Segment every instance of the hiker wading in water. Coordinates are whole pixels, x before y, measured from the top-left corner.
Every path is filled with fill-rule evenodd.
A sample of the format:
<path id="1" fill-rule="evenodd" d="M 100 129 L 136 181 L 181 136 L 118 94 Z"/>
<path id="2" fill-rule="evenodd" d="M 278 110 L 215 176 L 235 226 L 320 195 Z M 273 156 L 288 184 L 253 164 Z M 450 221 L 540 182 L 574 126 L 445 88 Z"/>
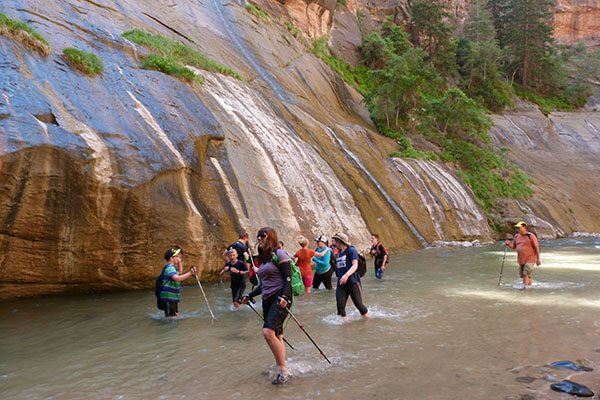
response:
<path id="1" fill-rule="evenodd" d="M 260 285 L 247 295 L 240 299 L 240 303 L 246 304 L 256 296 L 262 293 L 262 304 L 264 321 L 263 330 L 263 336 L 274 356 L 278 371 L 272 384 L 276 385 L 285 383 L 290 377 L 286 367 L 285 348 L 283 338 L 283 324 L 288 314 L 288 308 L 291 304 L 292 295 L 291 284 L 291 275 L 290 256 L 283 250 L 278 248 L 278 240 L 276 231 L 270 227 L 260 228 L 257 234 L 259 267 L 258 274 L 260 281 Z"/>
<path id="2" fill-rule="evenodd" d="M 513 240 L 506 240 L 505 245 L 512 249 L 516 249 L 517 253 L 517 259 L 519 266 L 519 274 L 523 281 L 524 289 L 531 288 L 532 284 L 531 274 L 535 265 L 540 266 L 541 264 L 539 243 L 536 235 L 528 231 L 527 225 L 524 221 L 520 221 L 514 226 L 520 230 L 514 237 Z"/>
<path id="3" fill-rule="evenodd" d="M 370 249 L 370 253 L 374 258 L 374 267 L 375 277 L 378 279 L 382 279 L 386 264 L 388 260 L 388 253 L 385 247 L 380 243 L 378 234 L 372 233 L 371 239 L 372 241 L 372 245 Z"/>
<path id="4" fill-rule="evenodd" d="M 160 300 L 165 303 L 164 313 L 166 317 L 179 317 L 178 307 L 180 296 L 181 283 L 190 277 L 195 276 L 197 271 L 194 266 L 191 266 L 189 272 L 183 274 L 182 252 L 181 248 L 175 246 L 166 250 L 164 257 L 167 263 L 163 268 L 163 285 L 160 294 Z"/>
<path id="5" fill-rule="evenodd" d="M 356 249 L 350 245 L 347 235 L 340 233 L 336 233 L 332 238 L 334 246 L 340 250 L 337 256 L 337 267 L 336 274 L 338 278 L 336 292 L 337 314 L 343 318 L 346 318 L 346 305 L 349 295 L 355 306 L 363 317 L 367 317 L 368 310 L 362 300 L 362 290 L 360 277 L 357 271 L 358 267 L 358 254 Z"/>

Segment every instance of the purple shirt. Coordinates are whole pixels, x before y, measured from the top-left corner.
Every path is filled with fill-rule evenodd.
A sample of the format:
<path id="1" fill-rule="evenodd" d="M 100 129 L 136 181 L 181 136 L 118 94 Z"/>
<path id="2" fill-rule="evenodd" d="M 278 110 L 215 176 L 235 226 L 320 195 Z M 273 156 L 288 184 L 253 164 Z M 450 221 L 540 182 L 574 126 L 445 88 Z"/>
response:
<path id="1" fill-rule="evenodd" d="M 262 294 L 263 298 L 267 298 L 273 295 L 283 288 L 283 277 L 278 267 L 271 260 L 267 263 L 259 265 L 258 275 L 262 283 Z M 278 249 L 276 253 L 280 263 L 290 260 L 289 255 L 284 250 Z"/>

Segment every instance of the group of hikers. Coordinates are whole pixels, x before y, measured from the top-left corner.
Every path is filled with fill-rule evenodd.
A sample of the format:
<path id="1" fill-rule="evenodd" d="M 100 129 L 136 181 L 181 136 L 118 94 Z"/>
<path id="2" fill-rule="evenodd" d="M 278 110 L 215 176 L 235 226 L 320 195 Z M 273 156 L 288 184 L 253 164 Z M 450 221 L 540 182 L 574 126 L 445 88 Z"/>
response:
<path id="1" fill-rule="evenodd" d="M 298 241 L 300 248 L 294 255 L 289 254 L 273 228 L 265 227 L 258 230 L 256 237 L 257 243 L 255 255 L 248 244 L 249 236 L 245 231 L 223 254 L 227 261 L 220 273 L 230 272 L 233 307 L 237 309 L 246 304 L 252 306 L 255 297 L 261 295 L 262 299 L 263 336 L 275 359 L 277 373 L 272 383 L 278 385 L 287 382 L 290 376 L 286 367 L 283 325 L 290 311 L 293 300 L 292 289 L 292 265 L 298 265 L 307 296 L 322 285 L 328 290 L 332 289 L 332 274 L 336 273 L 337 283 L 335 294 L 337 313 L 341 318 L 346 318 L 346 304 L 349 296 L 363 318 L 368 316 L 368 310 L 363 301 L 361 278 L 359 272 L 359 253 L 345 233 L 337 233 L 332 236 L 331 245 L 323 234 L 315 238 L 316 248 L 308 249 L 308 240 L 302 236 Z M 183 273 L 181 248 L 175 246 L 167 250 L 164 257 L 167 262 L 161 274 L 162 283 L 157 279 L 157 293 L 159 305 L 167 317 L 177 317 L 181 282 L 197 273 L 196 268 L 192 265 L 187 273 Z M 536 236 L 528 231 L 525 222 L 521 221 L 515 225 L 520 231 L 510 240 L 506 240 L 505 245 L 517 251 L 520 273 L 525 288 L 531 287 L 531 275 L 534 265 L 541 265 L 539 245 Z M 387 250 L 380 242 L 378 234 L 372 234 L 372 243 L 369 252 L 374 257 L 374 271 L 376 279 L 382 279 L 389 254 Z M 244 294 L 247 280 L 252 284 L 252 289 L 248 294 Z"/>

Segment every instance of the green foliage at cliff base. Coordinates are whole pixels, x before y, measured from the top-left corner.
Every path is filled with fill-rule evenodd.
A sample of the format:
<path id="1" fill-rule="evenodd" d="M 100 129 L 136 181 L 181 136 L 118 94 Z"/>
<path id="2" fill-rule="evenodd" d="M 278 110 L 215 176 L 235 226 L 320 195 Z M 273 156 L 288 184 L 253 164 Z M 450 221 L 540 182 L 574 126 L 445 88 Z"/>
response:
<path id="1" fill-rule="evenodd" d="M 515 89 L 518 96 L 533 103 L 537 104 L 542 112 L 546 115 L 554 111 L 573 111 L 576 109 L 585 105 L 588 95 L 588 91 L 583 88 L 577 94 L 574 90 L 566 92 L 560 97 L 552 96 L 545 96 L 517 85 L 515 85 Z"/>

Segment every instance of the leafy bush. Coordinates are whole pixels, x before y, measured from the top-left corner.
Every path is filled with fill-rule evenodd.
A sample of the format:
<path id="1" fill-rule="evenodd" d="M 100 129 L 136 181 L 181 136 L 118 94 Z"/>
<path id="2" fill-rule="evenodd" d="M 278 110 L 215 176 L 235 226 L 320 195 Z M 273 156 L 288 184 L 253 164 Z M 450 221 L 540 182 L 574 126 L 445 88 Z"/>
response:
<path id="1" fill-rule="evenodd" d="M 546 97 L 539 94 L 533 91 L 529 90 L 515 84 L 515 89 L 518 96 L 522 98 L 532 102 L 538 105 L 541 111 L 546 115 L 554 111 L 572 111 L 575 109 L 575 105 L 568 101 L 562 98 L 552 97 Z"/>
<path id="2" fill-rule="evenodd" d="M 68 63 L 78 70 L 90 76 L 94 76 L 102 73 L 104 69 L 102 60 L 95 54 L 72 48 L 65 48 L 63 51 L 63 56 Z"/>
<path id="3" fill-rule="evenodd" d="M 144 31 L 136 29 L 123 33 L 123 37 L 135 43 L 148 48 L 152 50 L 164 59 L 169 61 L 170 64 L 177 63 L 182 68 L 186 65 L 193 66 L 208 71 L 229 75 L 237 79 L 242 79 L 241 75 L 236 71 L 217 62 L 211 59 L 207 56 L 181 43 L 160 35 L 153 35 Z"/>
<path id="4" fill-rule="evenodd" d="M 188 82 L 197 82 L 202 84 L 204 82 L 202 78 L 189 69 L 176 62 L 171 58 L 158 55 L 150 55 L 145 57 L 142 63 L 142 68 L 145 69 L 155 70 L 178 78 Z"/>
<path id="5" fill-rule="evenodd" d="M 497 154 L 491 146 L 479 146 L 464 140 L 449 140 L 444 143 L 445 151 L 441 159 L 448 161 L 454 160 L 460 164 L 460 170 L 456 172 L 472 189 L 478 202 L 488 214 L 493 209 L 496 199 L 501 197 L 521 199 L 529 197 L 533 192 L 529 187 L 530 179 L 524 172 L 520 171 L 517 167 L 506 162 Z"/>
<path id="6" fill-rule="evenodd" d="M 402 135 L 398 135 L 397 142 L 402 151 L 396 152 L 391 152 L 390 157 L 410 158 L 419 159 L 424 159 L 437 160 L 438 158 L 437 154 L 431 151 L 425 151 L 417 150 L 414 148 L 410 139 Z"/>
<path id="7" fill-rule="evenodd" d="M 48 41 L 40 34 L 26 24 L 9 18 L 6 14 L 0 13 L 0 35 L 4 35 L 12 38 L 33 49 L 45 57 L 49 56 L 50 52 L 50 46 Z"/>
<path id="8" fill-rule="evenodd" d="M 362 94 L 365 95 L 369 92 L 371 83 L 370 74 L 370 70 L 365 66 L 354 67 L 347 62 L 336 57 L 330 54 L 327 48 L 327 38 L 324 37 L 314 41 L 312 51 L 315 55 L 332 68 L 343 80 Z"/>

